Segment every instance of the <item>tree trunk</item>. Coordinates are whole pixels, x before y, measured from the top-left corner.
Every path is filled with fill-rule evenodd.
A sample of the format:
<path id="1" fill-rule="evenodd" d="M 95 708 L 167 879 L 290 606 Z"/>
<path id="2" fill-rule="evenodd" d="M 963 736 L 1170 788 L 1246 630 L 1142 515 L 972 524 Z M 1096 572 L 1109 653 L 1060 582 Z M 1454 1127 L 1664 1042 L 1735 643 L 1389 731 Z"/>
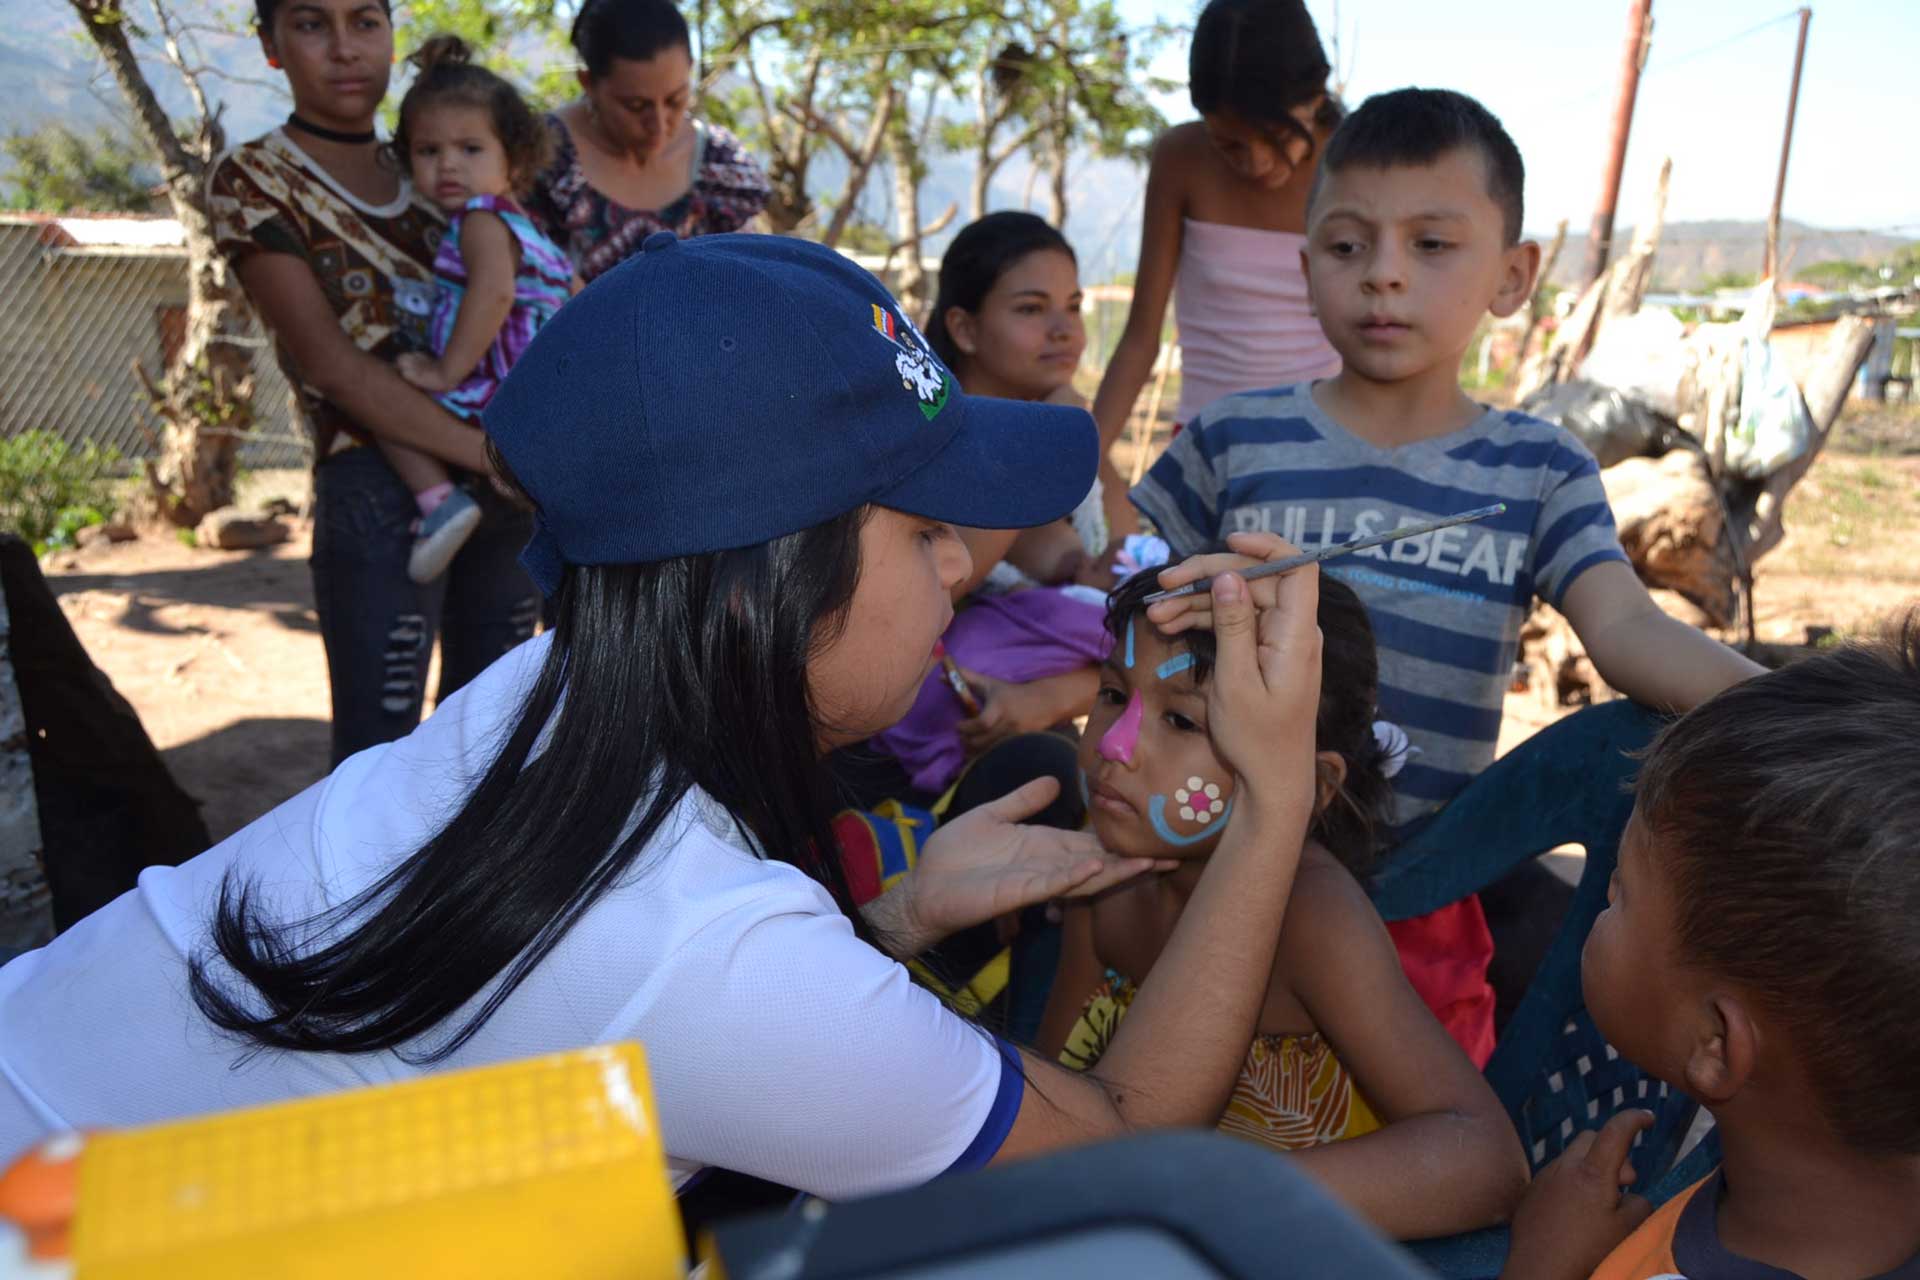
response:
<path id="1" fill-rule="evenodd" d="M 1736 567 L 1727 538 L 1722 506 L 1703 458 L 1691 449 L 1675 448 L 1659 459 L 1631 458 L 1601 471 L 1601 478 L 1618 527 L 1621 544 L 1644 583 L 1676 591 L 1700 608 L 1717 627 L 1731 626 L 1736 617 Z"/>
<path id="2" fill-rule="evenodd" d="M 1069 212 L 1068 188 L 1069 155 L 1071 135 L 1067 92 L 1063 87 L 1060 99 L 1055 108 L 1057 113 L 1048 132 L 1048 156 L 1046 162 L 1049 173 L 1049 223 L 1064 232 Z"/>
<path id="3" fill-rule="evenodd" d="M 209 165 L 222 149 L 222 132 L 214 113 L 203 113 L 192 145 L 179 139 L 140 67 L 127 35 L 123 13 L 109 0 L 69 0 L 131 110 L 131 124 L 158 157 L 171 210 L 183 229 L 188 259 L 189 298 L 185 338 L 178 352 L 157 383 L 140 369 L 160 431 L 154 435 L 158 456 L 146 465 L 149 482 L 159 512 L 176 525 L 192 528 L 207 512 L 232 503 L 239 441 L 252 425 L 248 311 L 243 292 L 214 245 L 204 186 Z M 164 24 L 166 11 L 155 6 Z"/>
<path id="4" fill-rule="evenodd" d="M 922 264 L 922 227 L 919 209 L 919 185 L 918 158 L 909 122 L 897 119 L 887 132 L 886 147 L 893 178 L 897 233 L 896 249 L 901 253 L 901 265 L 895 281 L 895 295 L 910 315 L 923 318 L 930 303 L 927 275 Z"/>
<path id="5" fill-rule="evenodd" d="M 888 80 L 874 103 L 866 135 L 856 146 L 848 136 L 845 129 L 826 120 L 816 112 L 810 113 L 803 122 L 823 131 L 847 157 L 849 170 L 840 198 L 821 240 L 827 247 L 836 247 L 853 217 L 859 197 L 890 131 L 899 96 L 898 86 Z M 883 57 L 875 73 L 884 76 L 886 69 Z"/>

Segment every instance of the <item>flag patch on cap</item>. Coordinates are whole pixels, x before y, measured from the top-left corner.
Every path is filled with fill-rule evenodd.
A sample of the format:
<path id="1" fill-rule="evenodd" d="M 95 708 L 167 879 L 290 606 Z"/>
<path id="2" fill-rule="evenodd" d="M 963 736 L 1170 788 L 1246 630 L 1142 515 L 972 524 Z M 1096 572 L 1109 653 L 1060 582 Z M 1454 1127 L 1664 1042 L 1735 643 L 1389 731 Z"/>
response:
<path id="1" fill-rule="evenodd" d="M 951 395 L 952 377 L 931 351 L 930 345 L 910 320 L 896 319 L 894 313 L 878 304 L 872 304 L 872 326 L 895 347 L 894 365 L 904 389 L 914 393 L 924 417 L 930 421 L 944 409 Z"/>

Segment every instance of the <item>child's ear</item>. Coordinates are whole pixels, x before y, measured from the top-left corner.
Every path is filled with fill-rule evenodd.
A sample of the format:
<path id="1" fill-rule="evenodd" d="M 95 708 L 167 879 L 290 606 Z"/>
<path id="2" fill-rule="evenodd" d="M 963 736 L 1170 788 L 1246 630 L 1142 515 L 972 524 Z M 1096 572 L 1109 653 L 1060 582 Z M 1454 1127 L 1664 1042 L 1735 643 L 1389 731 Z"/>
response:
<path id="1" fill-rule="evenodd" d="M 1316 792 L 1314 811 L 1316 815 L 1326 810 L 1334 801 L 1344 784 L 1347 774 L 1347 763 L 1339 752 L 1322 751 L 1315 754 Z"/>
<path id="2" fill-rule="evenodd" d="M 947 331 L 957 349 L 968 357 L 977 354 L 978 328 L 975 316 L 959 306 L 948 307 L 944 318 Z"/>
<path id="3" fill-rule="evenodd" d="M 1686 1092 L 1708 1105 L 1728 1102 L 1752 1080 L 1759 1046 L 1759 1030 L 1740 996 L 1725 992 L 1714 992 L 1704 997 L 1699 1022 L 1685 1065 Z"/>
<path id="4" fill-rule="evenodd" d="M 1503 272 L 1500 288 L 1489 307 L 1490 312 L 1497 317 L 1504 318 L 1514 314 L 1531 299 L 1541 262 L 1541 249 L 1535 241 L 1523 241 L 1504 251 Z"/>
<path id="5" fill-rule="evenodd" d="M 1317 318 L 1317 309 L 1312 290 L 1311 271 L 1308 252 L 1304 244 L 1298 251 L 1303 279 L 1308 288 L 1309 314 Z"/>

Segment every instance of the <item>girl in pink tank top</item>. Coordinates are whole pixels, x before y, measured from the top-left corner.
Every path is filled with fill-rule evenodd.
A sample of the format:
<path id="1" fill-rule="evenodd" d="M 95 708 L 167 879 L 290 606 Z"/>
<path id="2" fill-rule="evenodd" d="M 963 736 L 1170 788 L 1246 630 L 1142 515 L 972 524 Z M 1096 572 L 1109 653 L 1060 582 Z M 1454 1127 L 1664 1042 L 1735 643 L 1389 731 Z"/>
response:
<path id="1" fill-rule="evenodd" d="M 1180 421 L 1224 395 L 1333 375 L 1341 364 L 1310 312 L 1300 260 L 1307 202 L 1318 152 L 1344 112 L 1327 87 L 1330 68 L 1311 18 L 1301 0 L 1211 0 L 1197 21 L 1190 53 L 1190 93 L 1201 120 L 1171 128 L 1156 144 L 1147 181 L 1141 249 L 1131 310 L 1093 406 L 1105 446 L 1117 441 L 1160 352 L 1166 306 L 1174 298 L 1181 351 Z M 1117 534 L 1138 526 L 1123 495 L 1109 494 L 1109 518 Z"/>

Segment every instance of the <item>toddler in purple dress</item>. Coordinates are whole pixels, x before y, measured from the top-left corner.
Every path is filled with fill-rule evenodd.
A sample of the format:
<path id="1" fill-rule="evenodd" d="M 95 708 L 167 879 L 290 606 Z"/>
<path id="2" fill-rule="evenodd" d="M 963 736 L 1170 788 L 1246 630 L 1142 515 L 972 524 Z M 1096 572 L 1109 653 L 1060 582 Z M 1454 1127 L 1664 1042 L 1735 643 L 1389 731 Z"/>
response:
<path id="1" fill-rule="evenodd" d="M 412 58 L 420 73 L 402 102 L 393 147 L 410 168 L 414 185 L 451 218 L 433 264 L 438 290 L 428 332 L 433 354 L 408 353 L 397 361 L 402 376 L 460 418 L 477 425 L 480 413 L 534 335 L 571 295 L 574 274 L 566 255 L 537 228 L 513 196 L 526 188 L 548 159 L 548 134 L 539 119 L 504 79 L 468 62 L 469 48 L 455 36 L 436 36 Z M 444 463 L 424 452 L 382 441 L 383 452 L 414 495 L 421 517 L 407 571 L 416 582 L 429 582 L 442 573 L 481 519 L 474 496 L 455 485 Z"/>

